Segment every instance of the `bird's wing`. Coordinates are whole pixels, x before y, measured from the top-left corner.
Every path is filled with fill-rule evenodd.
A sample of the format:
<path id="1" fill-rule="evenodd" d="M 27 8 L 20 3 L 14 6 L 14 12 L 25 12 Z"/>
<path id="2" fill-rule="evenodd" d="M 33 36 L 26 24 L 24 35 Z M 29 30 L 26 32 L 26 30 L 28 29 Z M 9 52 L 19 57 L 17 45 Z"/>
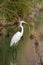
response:
<path id="1" fill-rule="evenodd" d="M 16 32 L 18 33 L 15 33 L 11 39 L 11 41 L 10 45 L 11 47 L 14 43 L 18 42 L 20 34 L 20 32 Z"/>

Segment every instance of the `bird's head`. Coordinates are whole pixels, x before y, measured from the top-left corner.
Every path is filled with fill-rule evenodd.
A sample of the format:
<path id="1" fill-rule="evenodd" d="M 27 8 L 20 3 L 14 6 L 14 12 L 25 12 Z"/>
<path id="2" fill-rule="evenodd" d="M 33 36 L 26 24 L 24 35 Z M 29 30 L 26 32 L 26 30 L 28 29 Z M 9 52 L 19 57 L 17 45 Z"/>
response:
<path id="1" fill-rule="evenodd" d="M 24 24 L 22 23 L 28 24 L 24 21 L 20 21 L 20 24 Z"/>

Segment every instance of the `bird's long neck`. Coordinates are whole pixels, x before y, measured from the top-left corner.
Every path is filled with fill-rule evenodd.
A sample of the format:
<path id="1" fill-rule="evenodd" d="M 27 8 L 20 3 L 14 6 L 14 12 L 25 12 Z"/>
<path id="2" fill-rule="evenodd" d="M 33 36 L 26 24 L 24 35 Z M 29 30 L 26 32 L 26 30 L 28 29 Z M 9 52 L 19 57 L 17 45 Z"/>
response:
<path id="1" fill-rule="evenodd" d="M 23 29 L 24 31 L 22 24 L 20 24 L 21 30 L 22 28 L 21 33 L 21 37 L 23 34 Z"/>

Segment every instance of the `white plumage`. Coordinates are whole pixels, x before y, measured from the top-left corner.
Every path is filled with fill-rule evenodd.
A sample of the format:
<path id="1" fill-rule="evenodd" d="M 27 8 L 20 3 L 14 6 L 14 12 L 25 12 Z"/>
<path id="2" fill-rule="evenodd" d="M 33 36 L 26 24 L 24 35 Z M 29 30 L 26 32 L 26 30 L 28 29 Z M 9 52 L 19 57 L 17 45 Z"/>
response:
<path id="1" fill-rule="evenodd" d="M 20 26 L 22 30 L 21 31 L 20 33 L 18 30 L 18 32 L 14 34 L 11 40 L 10 47 L 14 45 L 20 40 L 23 35 L 23 29 L 24 31 L 22 24 L 23 23 L 27 23 L 23 21 L 20 21 Z"/>
<path id="2" fill-rule="evenodd" d="M 21 37 L 20 36 L 20 32 L 16 32 L 18 33 L 14 34 L 11 40 L 11 42 L 10 46 L 12 46 L 15 42 L 15 44 L 19 41 Z"/>

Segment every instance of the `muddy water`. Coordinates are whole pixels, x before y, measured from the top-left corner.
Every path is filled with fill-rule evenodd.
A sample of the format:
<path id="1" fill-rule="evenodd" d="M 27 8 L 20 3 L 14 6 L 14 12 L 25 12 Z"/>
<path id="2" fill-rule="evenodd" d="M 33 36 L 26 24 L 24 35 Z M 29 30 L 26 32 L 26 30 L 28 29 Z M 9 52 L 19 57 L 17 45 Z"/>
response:
<path id="1" fill-rule="evenodd" d="M 20 50 L 18 50 L 16 63 L 18 64 L 16 65 L 35 65 L 36 58 L 35 57 L 35 53 L 34 42 L 36 41 L 32 40 L 27 40 L 27 41 L 24 45 L 24 47 Z"/>

